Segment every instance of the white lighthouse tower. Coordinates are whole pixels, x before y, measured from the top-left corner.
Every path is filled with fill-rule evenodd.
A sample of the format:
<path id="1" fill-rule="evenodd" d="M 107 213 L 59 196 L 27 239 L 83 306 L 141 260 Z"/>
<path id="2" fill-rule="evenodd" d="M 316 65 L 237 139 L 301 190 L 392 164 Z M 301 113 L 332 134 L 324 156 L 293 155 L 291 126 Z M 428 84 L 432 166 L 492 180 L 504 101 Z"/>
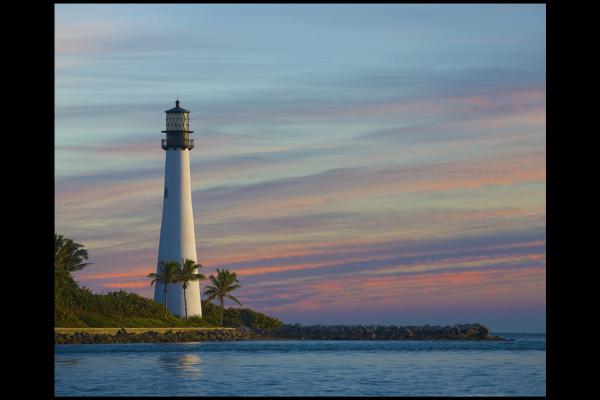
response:
<path id="1" fill-rule="evenodd" d="M 189 111 L 180 107 L 178 98 L 175 107 L 166 111 L 166 130 L 161 132 L 166 133 L 166 139 L 161 139 L 161 146 L 166 152 L 163 207 L 158 258 L 157 273 L 160 273 L 160 262 L 174 260 L 180 263 L 186 259 L 197 261 L 191 191 L 190 162 L 190 152 L 194 146 L 194 140 L 189 138 L 189 134 L 194 132 L 189 130 Z M 178 316 L 185 316 L 185 304 L 187 303 L 187 316 L 202 316 L 200 289 L 199 281 L 190 282 L 185 292 L 185 301 L 183 289 L 181 283 L 169 284 L 167 296 L 169 311 Z M 164 305 L 164 298 L 163 285 L 157 284 L 155 287 L 154 300 Z"/>

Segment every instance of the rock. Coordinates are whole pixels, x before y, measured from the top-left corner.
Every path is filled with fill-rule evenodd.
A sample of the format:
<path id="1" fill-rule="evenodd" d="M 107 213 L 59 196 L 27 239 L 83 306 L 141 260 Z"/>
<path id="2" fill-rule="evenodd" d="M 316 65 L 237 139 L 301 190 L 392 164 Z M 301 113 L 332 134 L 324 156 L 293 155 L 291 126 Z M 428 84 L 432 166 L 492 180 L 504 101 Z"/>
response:
<path id="1" fill-rule="evenodd" d="M 376 326 L 372 325 L 366 326 L 337 325 L 329 326 L 322 325 L 302 326 L 298 324 L 285 325 L 267 335 L 273 338 L 290 339 L 339 340 L 401 340 L 405 339 L 418 340 L 499 340 L 494 336 L 490 335 L 488 328 L 480 324 L 467 324 L 451 326 L 432 326 L 428 325 L 422 326 Z M 263 332 L 254 331 L 257 336 Z"/>
<path id="2" fill-rule="evenodd" d="M 161 334 L 154 331 L 150 331 L 138 334 L 130 333 L 123 328 L 119 329 L 115 335 L 78 332 L 71 334 L 65 334 L 55 333 L 55 344 L 116 343 L 157 343 L 180 342 L 242 340 L 255 339 L 289 339 L 312 340 L 506 340 L 500 337 L 490 334 L 487 327 L 477 324 L 459 324 L 451 326 L 415 326 L 335 325 L 331 326 L 319 325 L 303 326 L 299 324 L 284 325 L 273 331 L 257 328 L 217 329 L 211 330 L 175 331 L 169 330 Z"/>

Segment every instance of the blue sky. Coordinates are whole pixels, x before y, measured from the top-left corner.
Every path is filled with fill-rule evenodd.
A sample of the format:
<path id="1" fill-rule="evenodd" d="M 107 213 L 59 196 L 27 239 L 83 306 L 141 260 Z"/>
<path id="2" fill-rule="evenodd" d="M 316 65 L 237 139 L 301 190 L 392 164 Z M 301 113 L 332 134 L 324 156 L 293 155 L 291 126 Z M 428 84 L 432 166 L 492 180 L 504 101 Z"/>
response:
<path id="1" fill-rule="evenodd" d="M 196 146 L 191 155 L 194 210 L 199 260 L 209 273 L 221 265 L 239 273 L 244 290 L 238 293 L 244 304 L 293 322 L 453 323 L 475 319 L 497 330 L 545 330 L 545 5 L 71 5 L 55 5 L 55 126 L 56 230 L 87 245 L 94 265 L 78 274 L 79 281 L 98 292 L 120 288 L 152 296 L 143 274 L 154 270 L 160 225 L 164 155 L 160 145 L 165 113 L 177 95 L 190 113 Z M 361 294 L 361 288 L 373 288 L 372 294 Z"/>

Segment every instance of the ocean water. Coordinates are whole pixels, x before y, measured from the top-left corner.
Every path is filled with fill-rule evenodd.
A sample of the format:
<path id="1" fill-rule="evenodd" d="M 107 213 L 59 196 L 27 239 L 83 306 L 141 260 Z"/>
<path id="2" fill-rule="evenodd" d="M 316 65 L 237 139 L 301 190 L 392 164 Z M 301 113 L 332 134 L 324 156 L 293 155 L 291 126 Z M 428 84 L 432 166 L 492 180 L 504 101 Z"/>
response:
<path id="1" fill-rule="evenodd" d="M 544 396 L 546 392 L 546 340 L 544 334 L 497 334 L 515 340 L 506 342 L 448 341 L 261 341 L 215 342 L 160 344 L 121 344 L 55 345 L 55 396 L 341 396 L 517 396 L 521 395 Z"/>

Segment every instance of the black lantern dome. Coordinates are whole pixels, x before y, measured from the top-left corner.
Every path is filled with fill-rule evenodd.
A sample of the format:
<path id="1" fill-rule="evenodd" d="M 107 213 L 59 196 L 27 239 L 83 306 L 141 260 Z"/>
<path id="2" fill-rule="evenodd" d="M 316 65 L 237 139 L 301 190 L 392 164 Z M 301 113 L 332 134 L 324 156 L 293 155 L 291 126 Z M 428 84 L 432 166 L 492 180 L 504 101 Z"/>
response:
<path id="1" fill-rule="evenodd" d="M 165 113 L 190 113 L 190 111 L 180 107 L 180 105 L 179 107 L 180 101 L 177 99 L 175 103 L 176 105 L 175 107 L 165 111 Z"/>

